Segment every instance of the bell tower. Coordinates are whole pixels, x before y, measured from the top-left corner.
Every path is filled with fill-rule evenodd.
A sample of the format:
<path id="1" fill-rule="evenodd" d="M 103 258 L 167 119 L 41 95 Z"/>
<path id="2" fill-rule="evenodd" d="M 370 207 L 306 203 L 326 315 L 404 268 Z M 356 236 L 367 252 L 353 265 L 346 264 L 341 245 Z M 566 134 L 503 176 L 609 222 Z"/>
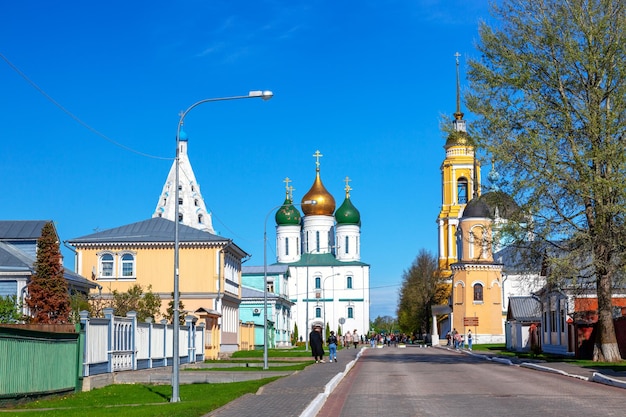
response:
<path id="1" fill-rule="evenodd" d="M 442 204 L 440 213 L 437 219 L 439 247 L 438 246 L 440 276 L 445 279 L 450 279 L 452 273 L 450 265 L 458 261 L 457 252 L 457 241 L 456 236 L 460 218 L 466 205 L 471 198 L 473 191 L 480 195 L 480 171 L 475 159 L 474 147 L 466 130 L 466 124 L 461 111 L 459 64 L 460 53 L 455 53 L 456 61 L 456 112 L 454 113 L 453 128 L 444 146 L 446 154 L 440 169 L 442 177 Z"/>

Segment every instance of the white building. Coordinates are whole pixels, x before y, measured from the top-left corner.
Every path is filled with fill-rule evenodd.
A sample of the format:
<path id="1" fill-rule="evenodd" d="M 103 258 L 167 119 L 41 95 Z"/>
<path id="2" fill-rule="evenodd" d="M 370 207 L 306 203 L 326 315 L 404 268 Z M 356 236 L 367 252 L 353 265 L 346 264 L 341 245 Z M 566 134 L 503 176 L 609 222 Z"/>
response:
<path id="1" fill-rule="evenodd" d="M 315 155 L 316 159 L 316 175 L 313 185 L 303 197 L 300 204 L 294 204 L 287 184 L 287 196 L 283 205 L 276 213 L 276 243 L 277 263 L 289 265 L 288 297 L 295 304 L 292 310 L 292 318 L 302 339 L 306 340 L 313 324 L 322 324 L 337 332 L 340 328 L 342 334 L 356 330 L 359 336 L 366 334 L 369 328 L 370 289 L 369 284 L 369 265 L 361 262 L 360 243 L 361 218 L 359 212 L 350 200 L 350 188 L 346 177 L 345 200 L 335 212 L 335 200 L 321 182 L 319 159 L 321 155 L 318 150 Z M 296 205 L 300 206 L 304 214 L 302 217 Z"/>

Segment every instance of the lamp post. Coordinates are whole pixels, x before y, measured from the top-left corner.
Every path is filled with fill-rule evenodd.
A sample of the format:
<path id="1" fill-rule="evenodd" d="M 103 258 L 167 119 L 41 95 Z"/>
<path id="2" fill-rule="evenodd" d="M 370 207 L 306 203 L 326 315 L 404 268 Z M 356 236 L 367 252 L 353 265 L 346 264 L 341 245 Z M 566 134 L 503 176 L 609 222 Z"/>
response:
<path id="1" fill-rule="evenodd" d="M 268 280 L 267 279 L 267 221 L 270 215 L 276 210 L 282 207 L 285 204 L 281 204 L 272 208 L 266 215 L 264 222 L 264 250 L 263 254 L 264 270 L 264 302 L 263 306 L 264 312 L 264 334 L 263 369 L 268 369 L 268 339 L 267 320 L 268 316 L 267 311 L 268 308 L 267 297 Z M 317 204 L 317 201 L 313 200 L 304 200 L 301 204 L 295 203 L 290 204 L 294 206 L 313 205 Z"/>
<path id="2" fill-rule="evenodd" d="M 322 283 L 323 305 L 324 326 L 326 326 L 327 322 L 326 321 L 326 313 L 325 306 L 326 308 L 325 288 L 326 288 L 325 283 L 328 278 L 331 278 L 340 275 L 340 273 L 336 273 L 331 275 L 324 278 Z M 334 284 L 333 286 L 333 299 L 334 297 Z"/>
<path id="3" fill-rule="evenodd" d="M 274 94 L 270 91 L 258 91 L 250 91 L 248 95 L 203 99 L 193 104 L 180 114 L 180 118 L 178 123 L 176 137 L 175 172 L 175 212 L 174 216 L 175 230 L 174 257 L 174 292 L 173 325 L 174 329 L 173 334 L 173 352 L 172 375 L 172 396 L 170 402 L 180 402 L 179 391 L 179 335 L 180 327 L 178 306 L 179 308 L 179 214 L 179 179 L 180 157 L 180 132 L 186 116 L 191 110 L 199 105 L 210 102 L 234 100 L 253 98 L 260 98 L 264 100 L 269 100 Z"/>

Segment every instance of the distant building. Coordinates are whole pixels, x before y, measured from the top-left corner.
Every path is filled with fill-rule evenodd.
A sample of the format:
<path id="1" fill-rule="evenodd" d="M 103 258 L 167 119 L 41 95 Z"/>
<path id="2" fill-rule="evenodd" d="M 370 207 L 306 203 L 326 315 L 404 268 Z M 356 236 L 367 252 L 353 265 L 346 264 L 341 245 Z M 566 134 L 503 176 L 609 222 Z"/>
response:
<path id="1" fill-rule="evenodd" d="M 265 299 L 263 290 L 266 272 L 268 285 L 267 296 L 268 348 L 291 346 L 291 340 L 293 328 L 292 308 L 294 304 L 289 298 L 288 288 L 289 270 L 288 265 L 268 265 L 267 270 L 262 266 L 242 266 L 242 298 L 240 308 L 240 318 L 243 323 L 250 322 L 255 323 L 255 345 L 258 349 L 264 345 L 264 330 L 263 320 L 265 319 L 264 306 Z"/>
<path id="2" fill-rule="evenodd" d="M 13 296 L 24 305 L 23 313 L 28 314 L 25 301 L 27 293 L 27 284 L 34 273 L 37 251 L 37 242 L 41 235 L 42 228 L 50 220 L 27 220 L 23 221 L 0 221 L 0 296 Z M 79 293 L 85 295 L 98 288 L 98 284 L 87 279 L 82 276 L 64 268 L 64 277 L 67 283 L 70 294 Z"/>

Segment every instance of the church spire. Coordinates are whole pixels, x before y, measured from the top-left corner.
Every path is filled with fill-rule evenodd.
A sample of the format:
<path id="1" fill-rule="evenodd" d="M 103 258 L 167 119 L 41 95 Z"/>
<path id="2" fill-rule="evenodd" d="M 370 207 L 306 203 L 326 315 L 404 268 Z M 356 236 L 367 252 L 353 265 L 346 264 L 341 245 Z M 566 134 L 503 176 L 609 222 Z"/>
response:
<path id="1" fill-rule="evenodd" d="M 187 152 L 188 140 L 187 134 L 183 131 L 181 126 L 179 137 L 179 148 L 177 151 L 179 155 L 179 201 L 175 202 L 176 172 L 176 161 L 173 162 L 152 217 L 161 217 L 175 222 L 175 205 L 179 204 L 179 217 L 178 221 L 182 224 L 188 226 L 211 233 L 215 233 L 212 224 L 211 214 L 207 211 L 205 203 L 200 191 L 200 187 L 196 180 Z"/>
<path id="2" fill-rule="evenodd" d="M 454 120 L 453 124 L 456 132 L 466 132 L 465 122 L 463 119 L 464 114 L 461 110 L 460 80 L 459 61 L 460 54 L 457 51 L 454 55 L 456 59 L 456 111 L 454 114 Z"/>

